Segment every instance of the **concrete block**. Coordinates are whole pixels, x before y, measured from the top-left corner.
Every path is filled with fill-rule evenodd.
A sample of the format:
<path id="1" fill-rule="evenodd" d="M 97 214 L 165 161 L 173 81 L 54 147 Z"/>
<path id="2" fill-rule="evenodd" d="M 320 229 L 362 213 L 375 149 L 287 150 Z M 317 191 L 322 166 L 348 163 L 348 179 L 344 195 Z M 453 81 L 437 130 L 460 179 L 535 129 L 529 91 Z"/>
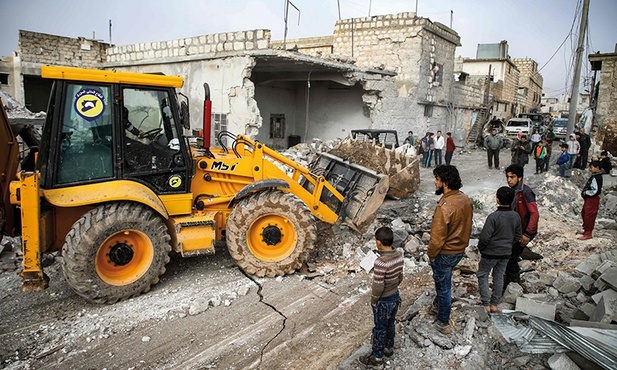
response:
<path id="1" fill-rule="evenodd" d="M 604 271 L 604 272 L 600 277 L 601 280 L 608 284 L 611 288 L 616 289 L 617 289 L 617 267 L 611 267 Z"/>
<path id="2" fill-rule="evenodd" d="M 608 300 L 617 300 L 617 291 L 610 289 L 609 289 L 596 294 L 592 295 L 592 300 L 597 304 L 598 304 L 601 298 L 604 297 Z"/>
<path id="3" fill-rule="evenodd" d="M 599 291 L 603 291 L 609 288 L 609 286 L 602 280 L 598 278 L 594 283 L 594 288 Z"/>
<path id="4" fill-rule="evenodd" d="M 581 305 L 577 311 L 574 314 L 573 318 L 577 320 L 589 320 L 596 308 L 596 305 L 591 303 L 586 303 L 582 305 Z"/>
<path id="5" fill-rule="evenodd" d="M 549 303 L 537 301 L 522 297 L 518 297 L 516 300 L 516 310 L 537 316 L 550 320 L 554 320 L 555 316 L 556 309 L 556 305 Z"/>
<path id="6" fill-rule="evenodd" d="M 616 263 L 610 260 L 605 260 L 607 261 L 602 262 L 594 271 L 591 276 L 596 279 L 600 277 L 605 271 L 612 267 L 616 267 Z"/>
<path id="7" fill-rule="evenodd" d="M 360 267 L 364 269 L 366 272 L 370 272 L 373 269 L 375 260 L 378 258 L 376 254 L 373 251 L 369 251 L 360 263 Z"/>
<path id="8" fill-rule="evenodd" d="M 575 267 L 575 271 L 579 272 L 586 275 L 591 275 L 593 272 L 602 262 L 597 254 L 595 254 L 590 256 L 584 260 Z"/>
<path id="9" fill-rule="evenodd" d="M 551 356 L 548 360 L 548 364 L 550 369 L 557 370 L 580 370 L 579 366 L 576 365 L 566 354 L 562 353 L 558 353 Z"/>
<path id="10" fill-rule="evenodd" d="M 565 294 L 578 291 L 581 286 L 580 282 L 577 279 L 566 273 L 561 272 L 553 284 L 553 286 L 560 292 Z"/>
<path id="11" fill-rule="evenodd" d="M 583 290 L 583 291 L 588 293 L 594 290 L 594 285 L 595 281 L 592 277 L 588 275 L 584 275 L 579 279 L 579 283 L 580 283 Z"/>
<path id="12" fill-rule="evenodd" d="M 614 315 L 613 305 L 611 301 L 602 297 L 599 302 L 594 311 L 590 317 L 589 321 L 609 324 L 613 321 Z"/>
<path id="13" fill-rule="evenodd" d="M 518 284 L 516 283 L 509 283 L 502 297 L 502 301 L 508 303 L 515 303 L 518 297 L 522 296 L 523 292 L 523 288 Z"/>
<path id="14" fill-rule="evenodd" d="M 475 318 L 476 318 L 483 322 L 487 320 L 489 318 L 488 314 L 483 306 L 468 305 L 463 308 L 465 310 L 470 312 L 471 316 L 469 317 L 474 318 L 474 324 L 475 322 Z"/>
<path id="15" fill-rule="evenodd" d="M 538 279 L 543 283 L 548 286 L 552 286 L 557 277 L 557 274 L 553 273 L 551 273 L 537 272 Z"/>

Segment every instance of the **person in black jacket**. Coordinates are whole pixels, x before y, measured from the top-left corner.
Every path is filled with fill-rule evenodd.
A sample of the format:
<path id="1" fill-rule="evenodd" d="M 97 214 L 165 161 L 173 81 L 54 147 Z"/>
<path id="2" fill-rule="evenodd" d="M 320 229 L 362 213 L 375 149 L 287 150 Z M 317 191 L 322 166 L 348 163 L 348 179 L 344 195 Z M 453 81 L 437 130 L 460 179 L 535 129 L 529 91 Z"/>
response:
<path id="1" fill-rule="evenodd" d="M 592 233 L 599 208 L 600 198 L 603 182 L 599 161 L 592 161 L 590 167 L 592 174 L 583 188 L 581 195 L 584 199 L 584 203 L 581 212 L 583 223 L 583 228 L 582 232 L 577 232 L 577 234 L 583 234 L 577 239 L 582 240 L 587 240 L 592 238 Z"/>
<path id="2" fill-rule="evenodd" d="M 498 206 L 497 210 L 488 216 L 479 238 L 478 248 L 481 255 L 477 273 L 478 282 L 482 303 L 488 313 L 498 313 L 497 305 L 501 299 L 503 288 L 505 271 L 512 253 L 512 246 L 522 238 L 522 225 L 520 216 L 510 207 L 515 197 L 515 189 L 505 186 L 498 189 L 496 194 Z M 493 286 L 492 294 L 490 294 L 488 278 L 492 270 Z"/>
<path id="3" fill-rule="evenodd" d="M 608 156 L 608 152 L 603 150 L 600 154 L 601 173 L 604 174 L 610 174 L 612 169 L 612 165 L 611 160 Z"/>

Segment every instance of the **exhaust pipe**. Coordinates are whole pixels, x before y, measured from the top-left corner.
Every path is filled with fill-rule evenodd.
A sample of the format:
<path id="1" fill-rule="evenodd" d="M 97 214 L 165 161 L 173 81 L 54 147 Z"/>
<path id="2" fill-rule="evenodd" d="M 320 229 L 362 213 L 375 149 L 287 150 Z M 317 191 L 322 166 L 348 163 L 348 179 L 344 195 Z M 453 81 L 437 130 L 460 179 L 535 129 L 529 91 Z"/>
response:
<path id="1" fill-rule="evenodd" d="M 212 102 L 210 96 L 210 92 L 209 85 L 206 83 L 203 84 L 205 92 L 204 102 L 203 121 L 203 149 L 209 149 L 211 144 L 211 126 L 212 114 L 211 116 L 212 108 Z"/>

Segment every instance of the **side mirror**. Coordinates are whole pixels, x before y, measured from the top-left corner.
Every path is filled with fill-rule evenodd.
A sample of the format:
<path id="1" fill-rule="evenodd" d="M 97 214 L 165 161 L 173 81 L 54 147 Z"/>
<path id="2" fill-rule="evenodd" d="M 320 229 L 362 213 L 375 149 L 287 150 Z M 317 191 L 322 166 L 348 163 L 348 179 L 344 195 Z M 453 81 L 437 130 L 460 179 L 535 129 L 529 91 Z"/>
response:
<path id="1" fill-rule="evenodd" d="M 180 104 L 180 111 L 179 109 L 180 120 L 182 127 L 187 130 L 190 130 L 190 117 L 188 101 L 188 97 L 181 93 L 178 94 L 184 98 L 184 99 Z"/>

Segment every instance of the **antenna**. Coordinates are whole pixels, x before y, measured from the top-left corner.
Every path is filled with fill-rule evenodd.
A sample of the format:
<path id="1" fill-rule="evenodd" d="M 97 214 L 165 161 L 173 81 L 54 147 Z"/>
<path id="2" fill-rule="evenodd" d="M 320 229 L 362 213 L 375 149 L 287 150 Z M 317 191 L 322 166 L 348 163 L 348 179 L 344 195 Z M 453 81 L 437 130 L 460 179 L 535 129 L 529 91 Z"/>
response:
<path id="1" fill-rule="evenodd" d="M 109 42 L 111 46 L 112 43 L 112 21 L 110 18 L 109 23 Z"/>
<path id="2" fill-rule="evenodd" d="M 284 51 L 286 48 L 286 40 L 288 28 L 287 23 L 288 25 L 288 17 L 289 5 L 293 6 L 298 12 L 298 26 L 300 23 L 300 10 L 289 0 L 285 0 L 285 6 L 284 23 L 285 21 L 284 36 L 283 47 Z"/>

